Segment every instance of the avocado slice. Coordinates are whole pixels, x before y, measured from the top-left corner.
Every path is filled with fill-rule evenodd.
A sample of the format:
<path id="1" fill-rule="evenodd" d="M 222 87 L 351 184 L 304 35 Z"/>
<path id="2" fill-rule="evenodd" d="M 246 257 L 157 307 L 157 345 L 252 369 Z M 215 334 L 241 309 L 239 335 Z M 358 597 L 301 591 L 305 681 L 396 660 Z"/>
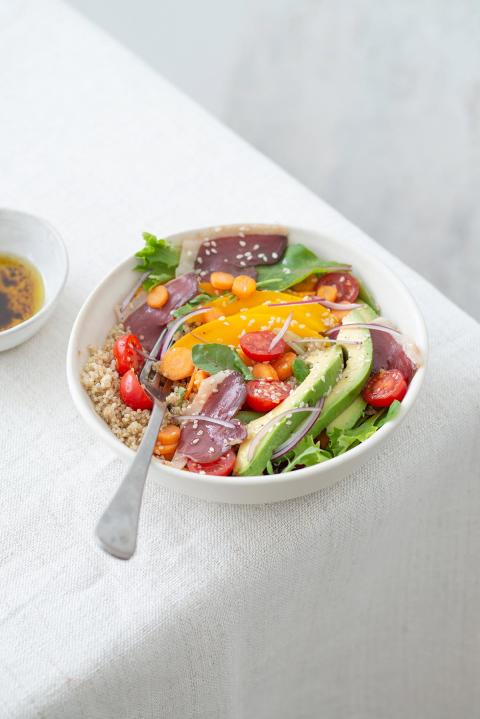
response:
<path id="1" fill-rule="evenodd" d="M 299 406 L 312 406 L 323 396 L 328 393 L 337 380 L 343 369 L 343 355 L 340 347 L 336 345 L 322 350 L 315 350 L 305 358 L 312 368 L 308 376 L 280 405 L 261 417 L 251 422 L 248 426 L 248 435 L 246 440 L 240 445 L 234 470 L 236 475 L 261 475 L 267 464 L 274 450 L 284 442 L 306 418 L 306 414 L 295 413 L 288 417 L 284 416 L 263 438 L 256 448 L 252 459 L 248 458 L 251 441 L 265 425 L 281 413 Z"/>
<path id="2" fill-rule="evenodd" d="M 357 339 L 362 341 L 360 345 L 345 344 L 344 348 L 347 358 L 344 370 L 337 383 L 328 396 L 320 415 L 310 432 L 313 437 L 317 437 L 324 429 L 344 411 L 361 392 L 370 374 L 373 362 L 373 349 L 370 331 L 366 329 L 348 329 L 348 323 L 364 323 L 371 322 L 376 316 L 374 310 L 366 306 L 349 312 L 344 318 L 342 328 L 339 333 L 337 339 Z"/>
<path id="3" fill-rule="evenodd" d="M 347 430 L 353 428 L 362 415 L 367 404 L 360 394 L 354 401 L 325 428 L 328 434 L 334 429 Z"/>

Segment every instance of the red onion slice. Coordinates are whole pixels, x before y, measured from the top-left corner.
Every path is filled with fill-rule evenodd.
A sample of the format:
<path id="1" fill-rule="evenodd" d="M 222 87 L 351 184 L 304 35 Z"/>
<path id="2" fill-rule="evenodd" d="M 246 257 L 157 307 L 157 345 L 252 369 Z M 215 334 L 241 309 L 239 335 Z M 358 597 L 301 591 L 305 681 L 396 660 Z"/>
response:
<path id="1" fill-rule="evenodd" d="M 181 415 L 177 416 L 177 419 L 182 422 L 185 421 L 205 421 L 209 423 L 214 424 L 230 429 L 235 429 L 236 425 L 233 423 L 222 419 L 216 418 L 211 417 L 207 415 L 203 415 Z"/>
<path id="2" fill-rule="evenodd" d="M 292 435 L 292 436 L 277 448 L 272 455 L 271 459 L 274 460 L 283 456 L 289 452 L 305 436 L 314 424 L 320 414 L 324 404 L 325 398 L 321 397 L 315 406 L 316 412 L 312 412 L 310 417 L 307 418 Z"/>
<path id="3" fill-rule="evenodd" d="M 298 305 L 319 304 L 329 309 L 347 311 L 364 307 L 364 305 L 360 303 L 339 303 L 331 302 L 320 297 L 316 298 L 311 297 L 307 300 L 303 300 L 273 304 L 267 305 L 271 307 L 292 306 Z"/>
<path id="4" fill-rule="evenodd" d="M 400 331 L 386 325 L 379 324 L 373 323 L 347 323 L 335 327 L 325 331 L 325 335 L 329 336 L 332 334 L 337 333 L 341 330 L 346 329 L 361 329 L 376 330 L 388 333 L 395 337 L 403 336 Z"/>
<path id="5" fill-rule="evenodd" d="M 355 345 L 363 343 L 363 340 L 359 340 L 347 339 L 339 340 L 329 337 L 325 338 L 301 338 L 296 340 L 296 343 L 301 344 L 319 343 L 338 344 L 350 344 Z M 348 325 L 343 326 L 347 327 Z"/>
<path id="6" fill-rule="evenodd" d="M 318 411 L 317 407 L 297 407 L 281 412 L 274 417 L 262 427 L 252 440 L 248 452 L 248 462 L 252 459 L 256 448 L 267 433 L 284 417 L 288 417 L 292 414 L 302 412 L 307 412 L 315 413 L 318 417 Z"/>
<path id="7" fill-rule="evenodd" d="M 160 358 L 162 358 L 171 345 L 174 336 L 178 329 L 183 325 L 185 321 L 192 317 L 205 312 L 209 307 L 202 307 L 191 312 L 179 318 L 174 322 L 171 325 L 168 329 L 162 347 Z"/>
<path id="8" fill-rule="evenodd" d="M 272 341 L 268 349 L 270 353 L 277 345 L 283 337 L 288 330 L 289 327 L 293 318 L 293 312 L 289 314 L 284 323 L 276 335 L 276 336 Z"/>

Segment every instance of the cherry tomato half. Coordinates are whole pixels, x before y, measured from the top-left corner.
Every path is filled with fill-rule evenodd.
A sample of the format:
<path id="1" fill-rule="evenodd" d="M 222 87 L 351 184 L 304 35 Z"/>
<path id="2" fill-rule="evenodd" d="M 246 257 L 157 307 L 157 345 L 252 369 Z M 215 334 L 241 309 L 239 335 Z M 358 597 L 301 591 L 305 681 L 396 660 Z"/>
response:
<path id="1" fill-rule="evenodd" d="M 135 410 L 142 410 L 144 409 L 151 410 L 153 406 L 152 400 L 140 383 L 134 369 L 129 369 L 122 377 L 120 384 L 120 397 L 125 404 Z"/>
<path id="2" fill-rule="evenodd" d="M 113 354 L 115 359 L 117 372 L 121 375 L 125 374 L 128 370 L 133 369 L 137 372 L 142 366 L 144 361 L 138 350 L 142 348 L 139 340 L 134 334 L 127 334 L 119 337 L 116 341 L 113 348 Z"/>
<path id="3" fill-rule="evenodd" d="M 396 369 L 381 370 L 370 378 L 362 393 L 363 399 L 369 404 L 374 407 L 388 407 L 396 400 L 401 401 L 407 392 L 407 383 L 404 377 L 400 371 Z"/>
<path id="4" fill-rule="evenodd" d="M 248 382 L 246 387 L 247 391 L 246 404 L 252 410 L 264 413 L 270 411 L 286 399 L 290 393 L 290 386 L 283 382 L 272 380 L 253 380 Z"/>
<path id="5" fill-rule="evenodd" d="M 358 296 L 360 289 L 359 281 L 351 274 L 344 272 L 333 272 L 324 275 L 320 275 L 319 278 L 318 285 L 328 285 L 335 286 L 337 291 L 336 302 L 345 302 L 350 303 L 355 302 Z"/>
<path id="6" fill-rule="evenodd" d="M 240 338 L 240 345 L 242 350 L 249 358 L 259 362 L 274 360 L 280 357 L 286 350 L 286 344 L 282 338 L 271 351 L 269 348 L 272 342 L 276 337 L 276 333 L 269 331 L 248 332 Z"/>
<path id="7" fill-rule="evenodd" d="M 226 453 L 213 462 L 202 464 L 189 459 L 187 462 L 187 469 L 192 472 L 203 473 L 210 475 L 221 476 L 227 476 L 232 472 L 236 459 L 236 455 L 233 450 L 229 449 Z"/>

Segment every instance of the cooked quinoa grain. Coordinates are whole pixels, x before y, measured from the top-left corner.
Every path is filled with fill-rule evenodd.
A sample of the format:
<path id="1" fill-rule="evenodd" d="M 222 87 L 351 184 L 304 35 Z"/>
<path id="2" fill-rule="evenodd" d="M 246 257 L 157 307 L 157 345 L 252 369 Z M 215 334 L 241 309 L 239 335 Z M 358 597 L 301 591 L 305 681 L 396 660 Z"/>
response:
<path id="1" fill-rule="evenodd" d="M 120 324 L 111 329 L 102 348 L 92 346 L 88 348 L 89 357 L 81 373 L 81 382 L 91 399 L 96 411 L 109 426 L 115 435 L 130 448 L 137 449 L 149 420 L 150 410 L 134 410 L 125 405 L 120 398 L 119 393 L 120 377 L 115 368 L 115 361 L 113 355 L 113 346 L 117 337 L 125 333 L 125 328 Z"/>

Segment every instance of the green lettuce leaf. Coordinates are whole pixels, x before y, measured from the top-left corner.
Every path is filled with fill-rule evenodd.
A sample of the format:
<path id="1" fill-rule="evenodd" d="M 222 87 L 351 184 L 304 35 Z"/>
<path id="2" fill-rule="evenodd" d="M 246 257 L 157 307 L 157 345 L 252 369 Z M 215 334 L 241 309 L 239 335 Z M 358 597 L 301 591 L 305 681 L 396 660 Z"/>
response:
<path id="1" fill-rule="evenodd" d="M 326 272 L 330 268 L 343 265 L 336 262 L 322 262 L 311 250 L 300 244 L 294 244 L 287 247 L 284 257 L 280 262 L 272 265 L 262 265 L 256 267 L 257 273 L 257 289 L 272 290 L 280 291 L 292 286 L 300 282 L 311 274 L 321 274 Z"/>
<path id="2" fill-rule="evenodd" d="M 249 367 L 245 365 L 237 353 L 227 345 L 212 343 L 206 344 L 196 344 L 192 349 L 192 359 L 195 366 L 212 374 L 228 369 L 239 371 L 246 380 L 252 380 L 253 376 Z"/>
<path id="3" fill-rule="evenodd" d="M 315 443 L 311 435 L 306 435 L 282 460 L 287 459 L 287 465 L 282 469 L 282 473 L 291 471 L 299 466 L 312 466 L 318 464 L 331 458 L 331 454 L 327 451 L 321 449 L 319 444 Z"/>
<path id="4" fill-rule="evenodd" d="M 342 454 L 352 447 L 357 445 L 371 437 L 378 429 L 397 415 L 401 405 L 399 401 L 395 400 L 387 410 L 381 410 L 363 420 L 354 428 L 345 430 L 335 428 L 328 434 L 330 442 L 328 448 L 334 457 Z"/>
<path id="5" fill-rule="evenodd" d="M 178 265 L 180 257 L 180 248 L 172 245 L 166 240 L 157 238 L 156 236 L 147 232 L 143 232 L 143 238 L 145 242 L 145 246 L 134 255 L 141 260 L 134 270 L 144 273 L 149 272 L 149 276 L 143 284 L 144 289 L 148 291 L 153 287 L 171 280 L 175 275 L 175 270 Z"/>

